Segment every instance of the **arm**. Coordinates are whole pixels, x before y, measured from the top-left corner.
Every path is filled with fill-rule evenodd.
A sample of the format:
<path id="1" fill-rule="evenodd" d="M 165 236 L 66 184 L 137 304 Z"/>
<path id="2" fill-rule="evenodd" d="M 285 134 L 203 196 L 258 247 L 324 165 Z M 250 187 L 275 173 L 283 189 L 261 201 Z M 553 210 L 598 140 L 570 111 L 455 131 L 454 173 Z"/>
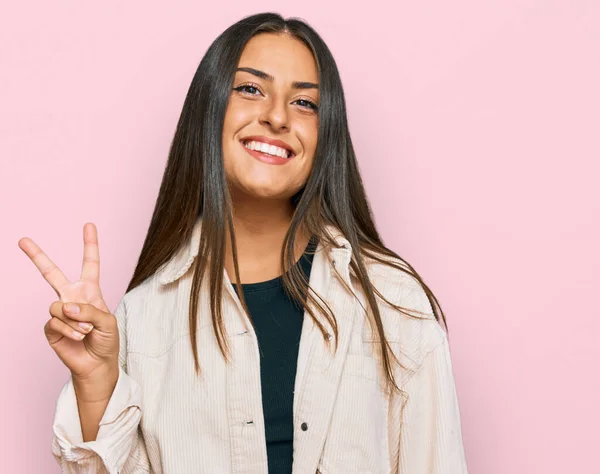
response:
<path id="1" fill-rule="evenodd" d="M 80 419 L 83 441 L 94 441 L 97 437 L 100 422 L 101 422 L 120 375 L 118 368 L 114 373 L 98 374 L 102 384 L 86 383 L 72 379 L 73 386 L 75 393 L 78 406 L 78 411 Z"/>
<path id="2" fill-rule="evenodd" d="M 85 402 L 85 394 L 75 388 L 71 377 L 64 387 L 57 401 L 53 430 L 52 452 L 64 473 L 75 474 L 132 474 L 151 473 L 149 462 L 143 438 L 139 427 L 142 411 L 142 392 L 137 382 L 128 376 L 126 364 L 127 345 L 126 334 L 126 310 L 123 298 L 114 312 L 119 328 L 119 370 L 113 391 L 108 400 L 91 405 Z"/>
<path id="3" fill-rule="evenodd" d="M 403 388 L 408 396 L 401 411 L 401 428 L 399 454 L 400 458 L 398 474 L 468 474 L 462 438 L 459 407 L 452 369 L 448 340 L 445 333 L 442 342 L 426 355 L 422 363 L 416 371 L 408 380 Z"/>

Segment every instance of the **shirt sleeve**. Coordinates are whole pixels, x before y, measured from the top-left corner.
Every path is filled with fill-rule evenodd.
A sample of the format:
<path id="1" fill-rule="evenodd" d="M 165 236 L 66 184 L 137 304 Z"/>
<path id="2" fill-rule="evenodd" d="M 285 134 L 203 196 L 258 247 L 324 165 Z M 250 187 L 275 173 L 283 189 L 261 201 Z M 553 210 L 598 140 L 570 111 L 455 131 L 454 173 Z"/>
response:
<path id="1" fill-rule="evenodd" d="M 63 473 L 74 474 L 134 474 L 151 473 L 148 457 L 143 437 L 139 426 L 142 414 L 142 391 L 138 383 L 126 373 L 126 316 L 124 299 L 122 299 L 114 312 L 119 328 L 120 345 L 118 381 L 100 423 L 96 440 L 84 442 L 75 391 L 71 377 L 67 382 L 60 393 L 57 401 L 53 427 L 52 454 L 61 467 Z"/>
<path id="2" fill-rule="evenodd" d="M 400 458 L 398 474 L 467 474 L 467 467 L 463 444 L 458 399 L 453 374 L 448 339 L 444 333 L 442 342 L 426 356 L 423 362 L 402 388 L 407 395 L 402 412 L 399 454 Z"/>

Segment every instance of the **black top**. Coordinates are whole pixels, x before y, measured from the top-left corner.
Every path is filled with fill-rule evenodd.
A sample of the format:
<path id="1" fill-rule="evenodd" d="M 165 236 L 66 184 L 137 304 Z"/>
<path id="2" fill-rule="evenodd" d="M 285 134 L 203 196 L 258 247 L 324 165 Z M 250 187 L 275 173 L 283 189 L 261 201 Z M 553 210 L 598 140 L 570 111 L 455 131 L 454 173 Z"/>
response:
<path id="1" fill-rule="evenodd" d="M 281 276 L 267 281 L 242 285 L 247 305 L 255 327 L 260 353 L 261 381 L 262 400 L 265 426 L 269 474 L 283 474 L 292 472 L 293 448 L 293 400 L 299 343 L 303 321 L 303 308 L 285 294 Z M 316 249 L 317 239 L 313 236 L 304 253 L 297 263 L 309 279 L 313 258 L 312 252 Z"/>

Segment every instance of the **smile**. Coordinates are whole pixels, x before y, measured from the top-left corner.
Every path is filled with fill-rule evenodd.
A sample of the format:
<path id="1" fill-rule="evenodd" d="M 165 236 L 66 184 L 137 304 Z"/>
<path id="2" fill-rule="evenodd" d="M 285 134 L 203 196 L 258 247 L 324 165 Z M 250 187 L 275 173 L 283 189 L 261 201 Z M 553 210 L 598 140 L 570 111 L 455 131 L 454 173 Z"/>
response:
<path id="1" fill-rule="evenodd" d="M 288 162 L 296 156 L 291 150 L 275 145 L 256 140 L 242 140 L 240 142 L 247 152 L 252 156 L 260 161 L 270 164 L 282 165 Z"/>
<path id="2" fill-rule="evenodd" d="M 291 151 L 274 145 L 270 145 L 266 143 L 257 141 L 247 141 L 242 143 L 247 149 L 259 151 L 263 153 L 275 156 L 279 156 L 283 158 L 289 158 L 291 154 Z"/>

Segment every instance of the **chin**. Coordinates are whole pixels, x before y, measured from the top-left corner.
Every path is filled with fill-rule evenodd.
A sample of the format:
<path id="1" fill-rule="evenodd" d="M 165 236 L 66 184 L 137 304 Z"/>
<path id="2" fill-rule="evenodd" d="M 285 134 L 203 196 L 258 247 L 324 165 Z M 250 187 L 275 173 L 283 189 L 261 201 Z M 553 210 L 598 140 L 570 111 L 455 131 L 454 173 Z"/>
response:
<path id="1" fill-rule="evenodd" d="M 283 193 L 278 190 L 270 189 L 254 189 L 250 191 L 252 192 L 246 193 L 256 199 L 275 200 L 280 200 L 288 198 L 287 193 Z"/>
<path id="2" fill-rule="evenodd" d="M 276 185 L 272 185 L 258 186 L 255 184 L 245 186 L 242 190 L 242 193 L 253 199 L 276 200 L 281 200 L 290 199 L 293 194 L 290 194 L 289 188 L 282 188 L 280 182 Z"/>

